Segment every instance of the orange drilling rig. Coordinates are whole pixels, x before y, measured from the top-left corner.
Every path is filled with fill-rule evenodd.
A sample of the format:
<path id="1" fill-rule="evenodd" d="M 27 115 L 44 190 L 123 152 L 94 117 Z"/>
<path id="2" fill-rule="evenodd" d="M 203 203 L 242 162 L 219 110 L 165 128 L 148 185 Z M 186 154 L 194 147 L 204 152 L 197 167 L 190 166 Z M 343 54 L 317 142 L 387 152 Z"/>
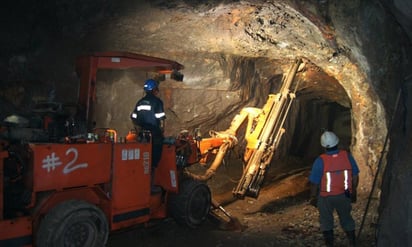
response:
<path id="1" fill-rule="evenodd" d="M 237 144 L 237 129 L 248 118 L 246 139 L 248 143 L 244 158 L 246 165 L 241 179 L 234 191 L 235 197 L 253 196 L 257 197 L 264 175 L 284 131 L 282 127 L 295 94 L 290 88 L 301 61 L 297 60 L 283 81 L 282 88 L 278 94 L 271 94 L 263 108 L 245 108 L 233 121 L 229 129 L 221 132 L 211 131 L 211 138 L 204 138 L 184 132 L 173 138 L 165 138 L 161 160 L 154 174 L 154 184 L 162 188 L 159 193 L 151 193 L 151 142 L 150 133 L 135 133 L 120 141 L 115 129 L 89 129 L 85 127 L 90 120 L 90 114 L 95 98 L 97 71 L 101 69 L 137 69 L 170 75 L 173 79 L 181 80 L 183 65 L 171 60 L 123 52 L 104 52 L 80 56 L 75 63 L 80 79 L 80 87 L 77 111 L 82 123 L 61 124 L 67 123 L 62 104 L 47 102 L 35 110 L 41 122 L 34 127 L 17 116 L 10 116 L 3 121 L 0 132 L 0 246 L 104 246 L 108 239 L 110 232 L 140 224 L 145 224 L 155 219 L 173 218 L 180 224 L 193 228 L 199 226 L 211 215 L 219 217 L 213 210 L 220 209 L 231 221 L 235 220 L 223 208 L 212 200 L 210 190 L 205 181 L 212 177 L 227 151 Z M 196 163 L 205 162 L 212 154 L 216 157 L 205 175 L 191 174 L 186 168 Z"/>

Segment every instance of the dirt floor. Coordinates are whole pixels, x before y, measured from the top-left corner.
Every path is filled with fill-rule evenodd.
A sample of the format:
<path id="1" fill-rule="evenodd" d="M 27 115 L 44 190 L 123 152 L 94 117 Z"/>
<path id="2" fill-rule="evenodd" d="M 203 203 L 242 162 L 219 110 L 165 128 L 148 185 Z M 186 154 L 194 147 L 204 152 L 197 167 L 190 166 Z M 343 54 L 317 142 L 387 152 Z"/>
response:
<path id="1" fill-rule="evenodd" d="M 229 189 L 223 189 L 233 185 L 233 181 L 223 185 L 221 181 L 231 181 L 228 177 L 224 178 L 225 174 L 209 182 L 215 199 L 223 204 L 226 211 L 237 218 L 241 224 L 243 229 L 231 230 L 227 229 L 229 224 L 217 225 L 210 220 L 197 229 L 187 229 L 178 225 L 171 219 L 157 222 L 148 227 L 140 227 L 117 233 L 111 234 L 107 246 L 112 247 L 175 247 L 179 246 L 214 247 L 234 246 L 245 247 L 296 246 L 323 246 L 323 239 L 319 230 L 318 215 L 317 209 L 308 204 L 308 190 L 307 177 L 309 173 L 309 168 L 291 170 L 282 177 L 270 176 L 261 191 L 258 198 L 246 198 L 242 200 L 234 200 Z M 357 224 L 357 233 L 363 217 L 368 196 L 360 195 L 357 203 L 353 204 L 353 215 Z M 375 246 L 372 227 L 363 227 L 357 246 Z M 346 236 L 339 226 L 337 217 L 335 223 L 335 246 L 347 246 Z"/>

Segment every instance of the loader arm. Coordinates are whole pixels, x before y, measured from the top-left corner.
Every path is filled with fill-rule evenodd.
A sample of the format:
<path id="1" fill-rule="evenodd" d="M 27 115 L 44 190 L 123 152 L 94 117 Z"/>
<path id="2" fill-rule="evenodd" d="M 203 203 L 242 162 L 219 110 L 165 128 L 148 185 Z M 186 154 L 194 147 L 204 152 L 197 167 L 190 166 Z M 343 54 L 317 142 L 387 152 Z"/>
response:
<path id="1" fill-rule="evenodd" d="M 300 58 L 295 60 L 286 76 L 282 80 L 282 85 L 278 94 L 269 94 L 267 102 L 262 108 L 248 107 L 243 108 L 233 119 L 229 128 L 224 131 L 210 131 L 211 137 L 199 141 L 199 151 L 202 159 L 210 153 L 217 154 L 211 165 L 203 175 L 194 174 L 186 171 L 187 175 L 195 179 L 205 181 L 211 178 L 221 164 L 226 153 L 237 144 L 237 132 L 244 122 L 247 121 L 245 136 L 246 144 L 246 149 L 244 153 L 243 158 L 245 164 L 242 176 L 233 191 L 233 195 L 238 198 L 243 198 L 247 196 L 257 197 L 259 193 L 266 171 L 285 131 L 283 126 L 295 96 L 297 85 L 291 90 L 294 78 L 302 61 Z M 215 145 L 206 145 L 203 143 L 215 143 Z"/>

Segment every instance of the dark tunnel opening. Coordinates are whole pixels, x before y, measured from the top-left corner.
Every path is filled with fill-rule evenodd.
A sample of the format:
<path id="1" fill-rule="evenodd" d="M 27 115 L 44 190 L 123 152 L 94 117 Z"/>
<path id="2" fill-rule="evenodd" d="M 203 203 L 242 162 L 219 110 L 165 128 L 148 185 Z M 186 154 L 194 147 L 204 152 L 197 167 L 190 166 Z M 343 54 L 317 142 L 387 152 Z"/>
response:
<path id="1" fill-rule="evenodd" d="M 290 127 L 293 131 L 290 136 L 287 137 L 291 139 L 288 155 L 299 157 L 305 160 L 312 160 L 324 150 L 320 145 L 320 137 L 323 131 L 327 130 L 335 132 L 340 138 L 339 147 L 348 150 L 351 144 L 351 116 L 350 109 L 340 105 L 335 102 L 327 102 L 317 99 L 301 100 L 297 100 L 295 108 L 297 108 L 291 114 L 291 118 L 295 119 L 295 123 L 291 123 Z"/>

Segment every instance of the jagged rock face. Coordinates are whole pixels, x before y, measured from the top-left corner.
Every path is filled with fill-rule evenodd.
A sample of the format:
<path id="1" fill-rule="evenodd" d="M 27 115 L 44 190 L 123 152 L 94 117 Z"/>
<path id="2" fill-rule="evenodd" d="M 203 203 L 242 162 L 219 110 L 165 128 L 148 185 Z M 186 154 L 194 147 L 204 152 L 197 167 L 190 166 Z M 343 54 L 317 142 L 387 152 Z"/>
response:
<path id="1" fill-rule="evenodd" d="M 318 142 L 321 128 L 332 129 L 340 135 L 342 145 L 352 150 L 361 168 L 361 189 L 364 194 L 370 191 L 375 172 L 384 170 L 386 159 L 381 162 L 381 156 L 392 115 L 397 113 L 395 104 L 398 91 L 407 74 L 410 42 L 407 38 L 411 29 L 410 5 L 408 1 L 381 1 L 383 5 L 370 1 L 208 1 L 133 1 L 110 2 L 97 0 L 96 1 L 47 1 L 40 7 L 36 1 L 28 1 L 5 7 L 9 14 L 2 32 L 1 50 L 0 71 L 2 82 L 0 117 L 4 117 L 13 112 L 26 113 L 33 100 L 46 98 L 49 89 L 56 89 L 56 97 L 63 102 L 76 102 L 78 83 L 73 64 L 75 56 L 86 52 L 115 50 L 132 52 L 172 59 L 185 65 L 183 83 L 175 82 L 169 79 L 161 83 L 161 95 L 165 102 L 167 117 L 166 133 L 173 136 L 183 129 L 193 130 L 198 127 L 206 134 L 209 129 L 222 130 L 228 127 L 232 118 L 245 106 L 263 106 L 269 93 L 276 93 L 283 75 L 296 57 L 302 57 L 307 65 L 296 77 L 300 83 L 295 104 L 285 126 L 286 133 L 278 153 L 280 157 L 291 155 L 310 160 L 321 151 Z M 98 74 L 97 99 L 93 116 L 98 127 L 112 127 L 124 134 L 133 127 L 128 117 L 137 99 L 143 95 L 142 84 L 148 75 L 133 71 L 116 72 L 104 71 Z M 396 160 L 397 166 L 390 166 L 385 181 L 381 221 L 389 226 L 390 218 L 404 219 L 409 209 L 401 204 L 408 199 L 390 196 L 392 187 L 406 188 L 410 177 L 397 175 L 406 165 L 411 152 L 398 147 L 406 147 L 405 142 L 410 139 L 409 119 L 395 114 L 395 120 L 406 128 L 398 128 L 390 142 L 389 165 Z M 385 206 L 404 208 L 405 214 L 400 213 L 395 218 Z M 390 233 L 395 230 L 383 227 L 382 242 L 392 240 Z M 385 8 L 393 11 L 403 25 L 401 29 Z M 406 111 L 410 102 L 406 100 L 400 110 Z M 406 232 L 403 239 L 410 237 Z"/>

